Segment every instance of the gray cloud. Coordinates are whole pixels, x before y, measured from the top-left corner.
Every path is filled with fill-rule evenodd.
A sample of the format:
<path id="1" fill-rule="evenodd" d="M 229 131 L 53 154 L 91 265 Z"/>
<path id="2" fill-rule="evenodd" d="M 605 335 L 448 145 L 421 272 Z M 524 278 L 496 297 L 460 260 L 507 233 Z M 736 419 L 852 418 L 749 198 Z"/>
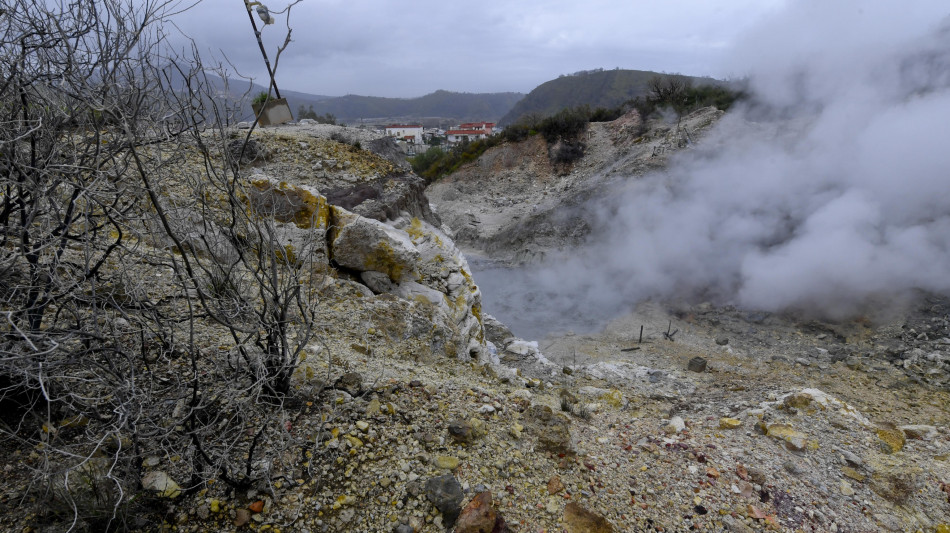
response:
<path id="1" fill-rule="evenodd" d="M 426 0 L 404 3 L 376 0 L 352 1 L 306 0 L 292 8 L 290 21 L 294 41 L 282 57 L 278 85 L 295 90 L 328 95 L 356 94 L 405 97 L 418 96 L 440 89 L 470 92 L 527 91 L 559 75 L 585 69 L 618 67 L 699 74 L 729 74 L 714 70 L 724 46 L 753 21 L 771 10 L 782 0 L 731 0 L 713 3 L 696 0 L 619 2 L 604 0 L 588 2 L 534 0 L 517 2 L 487 0 L 474 4 Z M 174 22 L 197 42 L 202 52 L 225 53 L 241 72 L 266 80 L 262 61 L 244 8 L 234 0 L 204 0 Z M 284 16 L 277 16 L 278 22 L 263 31 L 268 52 L 273 54 L 287 30 Z M 283 9 L 287 0 L 265 0 L 272 13 Z"/>
<path id="2" fill-rule="evenodd" d="M 790 310 L 831 318 L 876 314 L 921 290 L 950 294 L 950 119 L 950 24 L 942 3 L 908 2 L 894 8 L 855 1 L 828 3 L 797 2 L 748 34 L 735 53 L 733 65 L 749 65 L 757 98 L 767 104 L 730 114 L 717 127 L 704 147 L 676 160 L 667 173 L 636 180 L 601 203 L 593 241 L 583 249 L 536 269 L 492 277 L 482 284 L 489 302 L 503 300 L 516 309 L 500 309 L 502 317 L 517 322 L 534 335 L 548 327 L 590 327 L 646 298 L 706 299 L 769 311 Z"/>

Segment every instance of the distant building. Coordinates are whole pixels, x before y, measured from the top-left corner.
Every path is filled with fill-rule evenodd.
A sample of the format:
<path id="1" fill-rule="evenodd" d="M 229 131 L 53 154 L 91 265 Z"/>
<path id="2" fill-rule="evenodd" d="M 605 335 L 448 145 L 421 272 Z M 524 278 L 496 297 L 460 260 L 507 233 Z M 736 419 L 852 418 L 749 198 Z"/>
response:
<path id="1" fill-rule="evenodd" d="M 407 142 L 419 144 L 423 143 L 423 125 L 390 125 L 385 128 L 386 135 L 393 137 L 399 140 L 403 140 Z"/>
<path id="2" fill-rule="evenodd" d="M 465 141 L 473 141 L 486 138 L 493 134 L 495 123 L 487 122 L 477 122 L 473 123 L 467 123 L 461 124 L 456 128 L 446 131 L 446 136 L 448 144 L 453 144 Z"/>
<path id="3" fill-rule="evenodd" d="M 426 128 L 423 133 L 423 137 L 425 144 L 434 145 L 439 145 L 445 143 L 445 131 L 439 128 Z"/>
<path id="4" fill-rule="evenodd" d="M 465 123 L 458 126 L 457 130 L 486 130 L 491 133 L 496 123 L 486 122 L 475 122 L 473 123 Z"/>

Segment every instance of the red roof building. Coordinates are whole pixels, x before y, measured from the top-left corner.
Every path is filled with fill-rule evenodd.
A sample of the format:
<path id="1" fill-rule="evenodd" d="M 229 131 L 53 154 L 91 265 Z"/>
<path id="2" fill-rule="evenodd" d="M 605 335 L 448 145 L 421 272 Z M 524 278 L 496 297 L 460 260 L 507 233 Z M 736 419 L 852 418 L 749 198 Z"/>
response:
<path id="1" fill-rule="evenodd" d="M 457 128 L 446 131 L 446 136 L 447 140 L 450 144 L 465 141 L 472 141 L 485 138 L 492 135 L 495 123 L 485 122 L 477 122 L 473 123 L 466 123 L 460 124 Z"/>
<path id="2" fill-rule="evenodd" d="M 457 130 L 487 130 L 490 135 L 496 123 L 484 122 L 476 122 L 474 123 L 465 123 L 458 126 Z"/>

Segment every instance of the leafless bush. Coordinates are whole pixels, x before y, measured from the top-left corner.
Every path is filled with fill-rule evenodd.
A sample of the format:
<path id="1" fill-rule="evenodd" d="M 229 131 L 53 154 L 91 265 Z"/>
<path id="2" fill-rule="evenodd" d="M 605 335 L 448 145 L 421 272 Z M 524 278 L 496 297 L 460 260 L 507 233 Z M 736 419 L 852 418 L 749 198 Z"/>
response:
<path id="1" fill-rule="evenodd" d="M 23 469 L 33 474 L 22 498 L 40 496 L 42 517 L 70 529 L 108 530 L 125 528 L 127 512 L 154 499 L 140 489 L 145 468 L 171 471 L 187 495 L 217 478 L 235 490 L 265 484 L 289 464 L 285 456 L 304 446 L 282 423 L 300 415 L 290 381 L 305 346 L 314 341 L 322 258 L 315 252 L 324 238 L 321 231 L 302 232 L 291 253 L 273 216 L 248 209 L 239 155 L 228 149 L 231 105 L 217 98 L 198 55 L 175 56 L 164 46 L 163 19 L 175 7 L 173 2 L 142 3 L 132 0 L 92 0 L 85 2 L 7 0 L 0 35 L 0 228 L 0 431 L 4 445 L 24 453 Z"/>
<path id="2" fill-rule="evenodd" d="M 667 75 L 663 76 L 654 76 L 649 79 L 647 83 L 649 91 L 649 98 L 656 103 L 663 103 L 672 104 L 682 99 L 688 89 L 692 88 L 692 83 L 690 79 L 686 77 L 674 75 Z"/>

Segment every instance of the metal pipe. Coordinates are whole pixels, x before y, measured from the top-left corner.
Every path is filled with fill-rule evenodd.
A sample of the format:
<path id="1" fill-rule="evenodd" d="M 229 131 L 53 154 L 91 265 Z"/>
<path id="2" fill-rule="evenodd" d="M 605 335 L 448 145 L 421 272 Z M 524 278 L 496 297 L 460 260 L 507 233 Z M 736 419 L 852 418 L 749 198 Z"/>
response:
<path id="1" fill-rule="evenodd" d="M 251 6 L 253 4 L 259 4 L 259 2 L 255 2 L 251 3 L 247 0 L 243 0 L 246 8 L 261 51 L 263 56 L 270 79 L 270 86 L 273 86 L 274 92 L 277 99 L 281 98 L 280 97 L 279 91 L 275 81 L 273 72 L 261 38 L 261 34 L 257 27 L 252 13 Z"/>

